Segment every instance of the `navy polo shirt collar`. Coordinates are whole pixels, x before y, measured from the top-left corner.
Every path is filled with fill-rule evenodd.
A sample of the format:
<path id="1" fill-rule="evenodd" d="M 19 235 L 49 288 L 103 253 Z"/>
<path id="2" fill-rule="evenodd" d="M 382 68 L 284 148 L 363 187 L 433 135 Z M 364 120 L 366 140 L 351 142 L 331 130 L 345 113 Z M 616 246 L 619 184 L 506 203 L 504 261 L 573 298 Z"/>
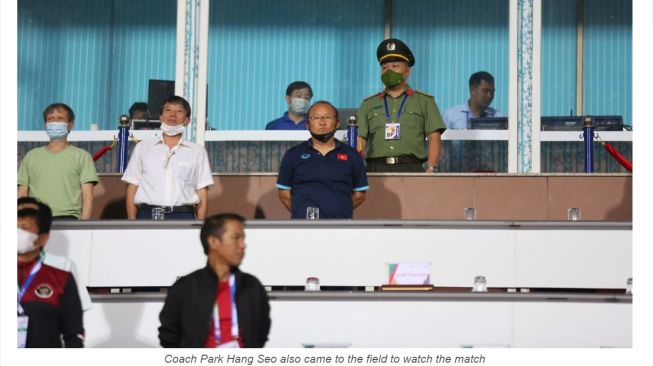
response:
<path id="1" fill-rule="evenodd" d="M 335 141 L 335 148 L 331 151 L 340 150 L 343 144 L 340 140 L 336 139 L 334 139 Z M 313 146 L 312 138 L 309 138 L 306 142 L 308 148 L 313 149 L 314 149 L 314 144 Z"/>
<path id="2" fill-rule="evenodd" d="M 289 113 L 287 110 L 283 115 L 283 117 L 282 124 L 290 128 L 299 129 L 303 129 L 305 128 L 300 128 L 301 125 L 306 125 L 307 120 L 305 114 L 304 117 L 300 122 L 296 123 L 289 117 Z"/>

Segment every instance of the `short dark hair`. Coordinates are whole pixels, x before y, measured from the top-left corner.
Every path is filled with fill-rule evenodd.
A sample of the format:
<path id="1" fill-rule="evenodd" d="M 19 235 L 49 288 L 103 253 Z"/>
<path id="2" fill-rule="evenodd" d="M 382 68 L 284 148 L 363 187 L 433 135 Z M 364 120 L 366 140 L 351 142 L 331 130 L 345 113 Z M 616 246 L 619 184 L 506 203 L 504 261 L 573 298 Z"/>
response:
<path id="1" fill-rule="evenodd" d="M 486 81 L 486 82 L 494 85 L 495 81 L 494 82 L 494 77 L 489 73 L 485 71 L 478 71 L 480 72 L 476 72 L 470 76 L 469 83 L 469 87 L 475 87 L 479 85 L 480 85 L 481 81 Z"/>
<path id="2" fill-rule="evenodd" d="M 200 236 L 201 241 L 205 255 L 209 253 L 209 247 L 208 240 L 209 236 L 214 236 L 221 239 L 224 232 L 224 227 L 227 221 L 236 221 L 241 223 L 245 223 L 245 218 L 237 214 L 233 213 L 222 213 L 206 218 L 204 223 L 201 229 Z"/>
<path id="3" fill-rule="evenodd" d="M 340 121 L 338 117 L 338 111 L 336 107 L 332 104 L 329 102 L 324 100 L 320 100 L 312 104 L 309 108 L 306 114 L 307 118 L 310 116 L 310 113 L 313 108 L 318 105 L 322 104 L 330 106 L 335 112 L 335 116 L 337 121 Z"/>
<path id="4" fill-rule="evenodd" d="M 138 111 L 143 111 L 147 113 L 148 111 L 148 104 L 144 102 L 136 102 L 132 104 L 132 105 L 129 109 L 129 117 L 132 118 L 135 112 Z"/>
<path id="5" fill-rule="evenodd" d="M 311 86 L 307 83 L 303 81 L 295 81 L 288 85 L 287 89 L 286 90 L 286 96 L 290 96 L 291 95 L 293 91 L 306 88 L 309 90 L 311 97 L 313 96 L 313 92 Z"/>
<path id="6" fill-rule="evenodd" d="M 52 223 L 52 212 L 49 206 L 37 200 L 23 200 L 22 203 L 20 198 L 17 204 L 28 203 L 36 203 L 39 209 L 27 208 L 22 209 L 17 211 L 18 218 L 27 217 L 33 217 L 36 221 L 37 225 L 39 229 L 39 234 L 46 234 L 50 232 Z"/>
<path id="7" fill-rule="evenodd" d="M 24 196 L 17 199 L 17 206 L 19 206 L 25 204 L 33 204 L 37 206 L 41 205 L 41 201 L 33 197 L 28 196 Z"/>
<path id="8" fill-rule="evenodd" d="M 186 116 L 189 117 L 191 116 L 191 107 L 187 100 L 180 96 L 174 95 L 173 95 L 164 100 L 162 104 L 162 112 L 164 107 L 167 104 L 175 104 L 180 105 L 187 111 Z"/>
<path id="9" fill-rule="evenodd" d="M 72 108 L 67 105 L 63 103 L 53 103 L 46 108 L 43 113 L 43 117 L 44 123 L 47 122 L 47 115 L 51 113 L 55 110 L 58 109 L 62 109 L 66 111 L 68 115 L 68 121 L 65 122 L 70 122 L 75 120 L 75 116 L 73 111 Z"/>

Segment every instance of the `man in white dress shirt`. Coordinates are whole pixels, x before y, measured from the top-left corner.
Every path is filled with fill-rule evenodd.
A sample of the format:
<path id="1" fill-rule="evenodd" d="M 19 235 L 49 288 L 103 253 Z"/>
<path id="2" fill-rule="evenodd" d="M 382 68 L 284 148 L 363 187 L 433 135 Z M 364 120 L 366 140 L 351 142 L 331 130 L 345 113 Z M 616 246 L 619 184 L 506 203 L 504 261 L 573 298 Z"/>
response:
<path id="1" fill-rule="evenodd" d="M 126 201 L 127 215 L 129 219 L 153 219 L 153 212 L 163 212 L 164 219 L 193 219 L 202 220 L 206 218 L 208 201 L 208 189 L 213 183 L 207 152 L 204 147 L 183 139 L 183 131 L 190 121 L 191 109 L 189 103 L 181 96 L 172 96 L 164 101 L 160 118 L 162 136 L 139 142 L 135 147 L 122 180 L 128 183 Z"/>

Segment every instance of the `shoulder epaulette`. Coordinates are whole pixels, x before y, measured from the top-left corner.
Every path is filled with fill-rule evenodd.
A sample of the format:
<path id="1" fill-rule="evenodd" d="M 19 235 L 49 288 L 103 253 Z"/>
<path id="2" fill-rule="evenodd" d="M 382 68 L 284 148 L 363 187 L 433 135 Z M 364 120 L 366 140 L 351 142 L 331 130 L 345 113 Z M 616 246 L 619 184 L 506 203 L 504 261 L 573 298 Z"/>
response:
<path id="1" fill-rule="evenodd" d="M 377 97 L 378 97 L 384 93 L 382 92 L 379 92 L 375 93 L 365 98 L 364 101 L 366 101 L 372 98 Z"/>
<path id="2" fill-rule="evenodd" d="M 415 92 L 426 96 L 432 98 L 434 98 L 434 96 L 423 91 L 416 89 L 414 89 Z"/>

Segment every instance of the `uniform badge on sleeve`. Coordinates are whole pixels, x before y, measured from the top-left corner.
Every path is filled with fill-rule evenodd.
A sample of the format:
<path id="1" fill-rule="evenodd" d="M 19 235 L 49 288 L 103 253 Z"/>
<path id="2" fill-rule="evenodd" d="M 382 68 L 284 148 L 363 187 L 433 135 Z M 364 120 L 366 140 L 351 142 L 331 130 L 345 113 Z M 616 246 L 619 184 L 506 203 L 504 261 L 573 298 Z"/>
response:
<path id="1" fill-rule="evenodd" d="M 35 290 L 35 294 L 39 297 L 45 299 L 50 297 L 53 295 L 53 291 L 52 287 L 47 284 L 41 284 L 37 286 Z"/>

